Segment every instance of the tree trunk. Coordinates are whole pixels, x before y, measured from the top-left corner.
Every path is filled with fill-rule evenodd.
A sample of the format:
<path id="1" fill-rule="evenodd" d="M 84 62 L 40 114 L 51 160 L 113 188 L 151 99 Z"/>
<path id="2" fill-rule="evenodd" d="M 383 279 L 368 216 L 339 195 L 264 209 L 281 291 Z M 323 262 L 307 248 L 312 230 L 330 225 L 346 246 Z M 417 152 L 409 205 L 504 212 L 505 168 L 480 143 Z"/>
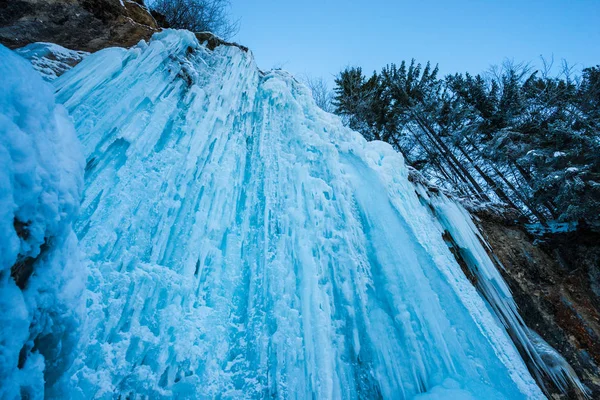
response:
<path id="1" fill-rule="evenodd" d="M 489 201 L 490 200 L 481 187 L 466 169 L 459 161 L 437 134 L 428 124 L 413 111 L 411 112 L 417 123 L 421 128 L 439 148 L 441 153 L 450 159 L 475 189 L 477 194 L 485 201 Z"/>

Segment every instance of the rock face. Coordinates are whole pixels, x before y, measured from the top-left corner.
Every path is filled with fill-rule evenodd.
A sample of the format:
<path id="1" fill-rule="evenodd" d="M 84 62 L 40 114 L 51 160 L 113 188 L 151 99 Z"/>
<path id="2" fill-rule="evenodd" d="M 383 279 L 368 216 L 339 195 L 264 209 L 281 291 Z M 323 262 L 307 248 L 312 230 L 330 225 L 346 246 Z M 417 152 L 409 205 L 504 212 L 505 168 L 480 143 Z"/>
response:
<path id="1" fill-rule="evenodd" d="M 199 43 L 205 44 L 208 49 L 213 50 L 217 47 L 222 45 L 229 46 L 234 46 L 239 48 L 245 52 L 249 52 L 247 47 L 234 42 L 228 42 L 209 32 L 196 32 L 195 35 Z"/>
<path id="2" fill-rule="evenodd" d="M 142 39 L 148 40 L 152 34 L 160 29 L 145 5 L 131 0 L 0 0 L 0 43 L 14 49 L 36 42 L 52 42 L 70 49 L 92 52 L 109 46 L 129 47 L 136 44 Z"/>
<path id="3" fill-rule="evenodd" d="M 600 300 L 600 234 L 584 229 L 571 232 L 557 233 L 536 238 L 528 234 L 522 227 L 510 222 L 509 219 L 480 212 L 478 224 L 498 258 L 505 268 L 502 272 L 512 291 L 526 324 L 537 332 L 567 360 L 590 391 L 591 398 L 600 398 Z"/>

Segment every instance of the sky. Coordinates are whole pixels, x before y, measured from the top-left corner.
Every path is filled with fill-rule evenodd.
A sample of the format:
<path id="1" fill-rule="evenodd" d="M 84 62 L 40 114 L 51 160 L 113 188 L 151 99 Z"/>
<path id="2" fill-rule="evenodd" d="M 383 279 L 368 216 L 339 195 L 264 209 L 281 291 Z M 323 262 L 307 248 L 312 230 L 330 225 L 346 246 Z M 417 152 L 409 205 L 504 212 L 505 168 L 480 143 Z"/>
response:
<path id="1" fill-rule="evenodd" d="M 538 63 L 541 55 L 549 59 L 553 56 L 557 67 L 563 58 L 576 67 L 600 64 L 600 0 L 493 0 L 457 0 L 453 1 L 433 0 L 320 0 L 291 1 L 287 0 L 231 0 L 231 14 L 240 20 L 240 29 L 234 40 L 252 49 L 260 69 L 282 68 L 295 74 L 322 77 L 332 84 L 334 75 L 346 66 L 361 66 L 367 75 L 387 64 L 415 58 L 419 62 L 439 63 L 441 74 L 467 71 L 473 73 L 483 72 L 507 59 Z"/>

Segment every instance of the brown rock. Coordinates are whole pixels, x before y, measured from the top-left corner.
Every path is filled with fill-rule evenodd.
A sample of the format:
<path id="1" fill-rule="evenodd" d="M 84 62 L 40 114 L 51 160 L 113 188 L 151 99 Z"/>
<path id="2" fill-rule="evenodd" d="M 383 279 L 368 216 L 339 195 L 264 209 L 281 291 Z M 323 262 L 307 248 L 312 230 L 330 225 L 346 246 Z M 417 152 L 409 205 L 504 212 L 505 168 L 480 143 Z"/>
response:
<path id="1" fill-rule="evenodd" d="M 196 32 L 195 35 L 198 40 L 199 44 L 206 44 L 207 49 L 214 50 L 218 46 L 222 45 L 229 46 L 234 46 L 239 48 L 245 52 L 247 52 L 248 48 L 244 46 L 234 42 L 228 42 L 209 32 Z"/>
<path id="2" fill-rule="evenodd" d="M 148 40 L 152 34 L 159 30 L 158 25 L 146 7 L 130 0 L 80 0 L 0 0 L 0 42 L 10 48 L 18 48 L 34 42 L 48 42 L 55 43 L 70 49 L 93 52 L 110 46 L 131 47 L 143 39 Z"/>
<path id="3" fill-rule="evenodd" d="M 505 268 L 500 271 L 510 287 L 525 323 L 540 335 L 568 361 L 582 381 L 591 391 L 591 398 L 600 398 L 600 234 L 584 228 L 571 232 L 555 233 L 542 236 L 533 236 L 511 218 L 503 219 L 482 210 L 477 213 L 479 227 L 498 258 Z M 573 392 L 567 398 L 577 398 Z M 555 398 L 564 398 L 556 393 Z"/>

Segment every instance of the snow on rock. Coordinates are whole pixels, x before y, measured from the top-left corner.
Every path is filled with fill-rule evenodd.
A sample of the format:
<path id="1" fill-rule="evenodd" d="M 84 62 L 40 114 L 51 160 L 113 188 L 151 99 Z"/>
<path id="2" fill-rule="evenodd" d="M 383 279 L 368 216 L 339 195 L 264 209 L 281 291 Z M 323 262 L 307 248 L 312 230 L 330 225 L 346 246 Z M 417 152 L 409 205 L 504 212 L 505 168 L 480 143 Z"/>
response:
<path id="1" fill-rule="evenodd" d="M 556 233 L 572 232 L 576 230 L 579 225 L 577 221 L 569 222 L 550 221 L 543 225 L 539 223 L 526 224 L 527 231 L 533 235 L 542 236 L 547 234 Z"/>
<path id="2" fill-rule="evenodd" d="M 30 61 L 33 66 L 42 76 L 47 81 L 52 81 L 69 70 L 83 60 L 89 54 L 88 52 L 71 50 L 52 43 L 36 42 L 15 50 L 18 54 Z"/>
<path id="3" fill-rule="evenodd" d="M 30 398 L 34 399 L 60 392 L 64 372 L 68 370 L 76 354 L 80 323 L 84 313 L 81 297 L 85 282 L 85 270 L 80 263 L 76 237 L 71 226 L 78 211 L 83 181 L 84 159 L 72 124 L 63 106 L 56 105 L 52 87 L 44 82 L 27 61 L 0 45 L 0 76 L 3 82 L 0 95 L 0 399 Z"/>
<path id="4" fill-rule="evenodd" d="M 72 398 L 109 398 L 132 395 L 154 398 L 410 398 L 420 394 L 424 398 L 544 398 L 497 317 L 466 278 L 442 238 L 442 230 L 415 193 L 401 155 L 382 142 L 369 142 L 315 105 L 308 89 L 283 71 L 259 72 L 251 54 L 232 46 L 219 46 L 212 52 L 199 45 L 192 33 L 167 30 L 129 50 L 113 48 L 99 51 L 56 80 L 57 95 L 71 113 L 87 158 L 82 212 L 75 227 L 82 247 L 93 263 L 88 283 L 88 302 L 83 351 L 71 368 Z"/>

